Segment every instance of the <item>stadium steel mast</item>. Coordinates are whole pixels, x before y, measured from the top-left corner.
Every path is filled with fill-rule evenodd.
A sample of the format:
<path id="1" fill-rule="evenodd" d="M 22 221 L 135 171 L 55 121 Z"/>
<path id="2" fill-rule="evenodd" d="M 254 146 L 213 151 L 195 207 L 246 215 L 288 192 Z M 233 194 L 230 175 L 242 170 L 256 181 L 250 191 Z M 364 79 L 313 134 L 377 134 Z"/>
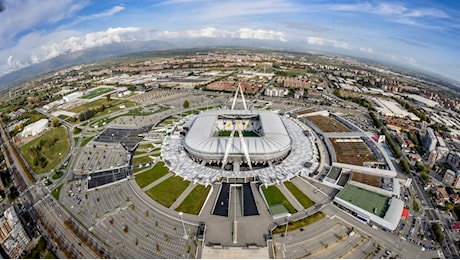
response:
<path id="1" fill-rule="evenodd" d="M 238 131 L 239 136 L 241 145 L 243 149 L 244 154 L 247 161 L 250 169 L 252 170 L 252 166 L 249 154 L 247 145 L 244 139 L 241 127 L 240 126 L 242 122 L 238 121 L 234 122 L 233 123 L 233 128 L 228 141 L 227 142 L 224 156 L 222 165 L 222 169 L 224 168 L 227 162 L 234 136 L 235 131 Z M 238 84 L 235 94 L 231 109 L 232 111 L 233 109 L 234 111 L 238 96 L 238 93 L 241 93 L 242 103 L 243 101 L 244 110 L 247 110 L 247 108 L 244 96 L 243 90 L 241 84 Z"/>

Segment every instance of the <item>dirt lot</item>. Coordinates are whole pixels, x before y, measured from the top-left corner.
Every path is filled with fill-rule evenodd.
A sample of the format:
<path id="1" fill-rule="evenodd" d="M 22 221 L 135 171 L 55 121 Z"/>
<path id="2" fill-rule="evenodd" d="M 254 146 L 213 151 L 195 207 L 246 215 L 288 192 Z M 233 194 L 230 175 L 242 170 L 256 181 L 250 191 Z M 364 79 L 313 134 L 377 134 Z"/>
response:
<path id="1" fill-rule="evenodd" d="M 321 116 L 317 115 L 319 116 L 313 116 L 305 117 L 314 124 L 324 132 L 351 132 L 351 130 L 347 127 L 341 123 L 334 119 L 327 117 Z"/>
<path id="2" fill-rule="evenodd" d="M 363 162 L 375 162 L 377 161 L 375 157 L 372 153 L 370 149 L 368 148 L 364 142 L 337 142 L 338 139 L 332 138 L 330 140 L 333 145 L 337 158 L 337 162 L 341 163 L 345 163 L 353 165 L 364 166 Z"/>
<path id="3" fill-rule="evenodd" d="M 354 172 L 352 174 L 352 180 L 358 182 L 375 187 L 380 187 L 381 181 L 381 177 L 365 174 Z"/>

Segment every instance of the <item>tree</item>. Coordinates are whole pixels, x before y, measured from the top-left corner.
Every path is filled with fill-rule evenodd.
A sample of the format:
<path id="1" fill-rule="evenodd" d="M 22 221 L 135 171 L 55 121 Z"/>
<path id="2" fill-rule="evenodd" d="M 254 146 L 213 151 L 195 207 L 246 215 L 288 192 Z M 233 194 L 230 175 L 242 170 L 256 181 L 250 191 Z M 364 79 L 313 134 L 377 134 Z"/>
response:
<path id="1" fill-rule="evenodd" d="M 185 100 L 183 104 L 184 109 L 185 108 L 187 108 L 191 105 L 190 104 L 188 100 Z"/>
<path id="2" fill-rule="evenodd" d="M 52 122 L 52 126 L 55 128 L 59 127 L 60 126 L 60 122 L 59 119 L 55 118 L 54 118 Z"/>

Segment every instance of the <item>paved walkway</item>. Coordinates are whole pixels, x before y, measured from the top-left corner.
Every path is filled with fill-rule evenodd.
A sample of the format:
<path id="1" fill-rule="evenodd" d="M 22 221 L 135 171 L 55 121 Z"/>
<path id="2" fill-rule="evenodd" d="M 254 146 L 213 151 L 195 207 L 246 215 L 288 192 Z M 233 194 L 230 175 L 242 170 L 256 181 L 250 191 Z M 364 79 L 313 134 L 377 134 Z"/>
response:
<path id="1" fill-rule="evenodd" d="M 282 184 L 277 186 L 281 192 L 291 204 L 298 212 L 300 212 L 304 210 L 304 208 L 292 194 L 284 185 L 284 183 Z"/>
<path id="2" fill-rule="evenodd" d="M 191 183 L 182 193 L 171 206 L 170 209 L 171 209 L 175 210 L 184 200 L 189 194 L 197 185 L 198 184 L 195 184 Z"/>
<path id="3" fill-rule="evenodd" d="M 151 189 L 153 187 L 167 179 L 172 176 L 174 175 L 171 173 L 169 173 L 164 176 L 151 183 L 143 188 L 142 187 L 142 191 L 146 192 L 147 191 Z"/>

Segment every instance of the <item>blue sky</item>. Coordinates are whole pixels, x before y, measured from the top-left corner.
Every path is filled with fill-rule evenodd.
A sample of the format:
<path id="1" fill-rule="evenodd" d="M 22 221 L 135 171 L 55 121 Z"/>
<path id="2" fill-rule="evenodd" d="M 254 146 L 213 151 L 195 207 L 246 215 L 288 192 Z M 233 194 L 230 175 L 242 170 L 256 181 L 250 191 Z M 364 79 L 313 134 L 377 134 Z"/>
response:
<path id="1" fill-rule="evenodd" d="M 289 47 L 302 49 L 332 52 L 388 62 L 434 72 L 460 81 L 460 1 L 455 0 L 433 1 L 326 1 L 314 0 L 310 1 L 290 0 L 210 0 L 177 0 L 155 1 L 127 0 L 104 1 L 88 0 L 1 0 L 4 9 L 0 14 L 0 75 L 55 57 L 61 54 L 117 42 L 160 40 L 178 41 L 182 38 L 233 38 L 256 39 L 278 42 L 280 47 Z"/>

